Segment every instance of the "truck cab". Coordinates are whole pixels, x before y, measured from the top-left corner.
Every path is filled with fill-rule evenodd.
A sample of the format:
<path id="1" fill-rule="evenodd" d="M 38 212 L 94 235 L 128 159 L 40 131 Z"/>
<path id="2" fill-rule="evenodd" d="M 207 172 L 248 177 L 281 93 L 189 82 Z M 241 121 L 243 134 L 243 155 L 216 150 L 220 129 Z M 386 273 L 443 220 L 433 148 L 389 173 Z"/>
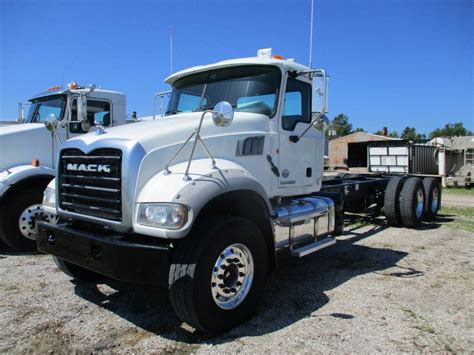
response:
<path id="1" fill-rule="evenodd" d="M 165 285 L 169 287 L 172 304 L 179 317 L 196 328 L 208 332 L 223 331 L 241 322 L 252 314 L 262 293 L 267 273 L 276 266 L 276 251 L 286 249 L 298 256 L 334 243 L 328 236 L 336 230 L 336 213 L 341 204 L 326 194 L 317 195 L 322 183 L 324 148 L 324 132 L 313 127 L 324 120 L 326 111 L 327 79 L 324 70 L 316 70 L 272 54 L 271 49 L 259 50 L 256 57 L 235 59 L 186 69 L 165 79 L 173 88 L 164 118 L 110 129 L 103 134 L 78 136 L 66 142 L 60 149 L 57 177 L 44 192 L 43 207 L 60 218 L 58 223 L 39 222 L 38 250 L 53 255 L 61 270 L 79 280 L 93 279 L 100 275 L 126 281 Z M 302 239 L 296 239 L 295 228 L 311 222 L 313 234 Z"/>
<path id="2" fill-rule="evenodd" d="M 55 166 L 60 144 L 68 139 L 97 129 L 96 125 L 108 128 L 121 125 L 126 123 L 125 104 L 125 95 L 119 92 L 80 86 L 72 82 L 67 88 L 54 87 L 29 99 L 30 106 L 27 116 L 19 121 L 23 124 L 14 124 L 0 127 L 0 237 L 9 246 L 17 251 L 27 251 L 36 249 L 35 216 L 42 213 L 45 218 L 50 218 L 41 209 L 42 192 L 55 175 Z M 45 125 L 54 123 L 54 131 L 47 130 Z M 82 123 L 83 119 L 87 119 L 87 124 Z M 78 101 L 82 105 L 78 111 Z"/>

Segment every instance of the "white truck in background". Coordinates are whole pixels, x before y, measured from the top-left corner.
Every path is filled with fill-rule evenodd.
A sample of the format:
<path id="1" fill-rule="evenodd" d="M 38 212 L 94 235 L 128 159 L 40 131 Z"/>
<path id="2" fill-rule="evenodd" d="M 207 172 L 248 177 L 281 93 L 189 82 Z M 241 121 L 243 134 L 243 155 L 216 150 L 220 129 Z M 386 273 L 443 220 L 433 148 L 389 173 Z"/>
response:
<path id="1" fill-rule="evenodd" d="M 384 209 L 389 225 L 415 228 L 422 220 L 435 218 L 441 201 L 439 179 L 418 176 L 369 175 L 343 179 L 323 180 L 324 132 L 313 127 L 326 121 L 327 80 L 324 69 L 312 69 L 288 59 L 272 56 L 271 49 L 262 49 L 255 57 L 230 60 L 191 68 L 172 75 L 165 80 L 173 87 L 165 118 L 110 129 L 98 135 L 87 134 L 70 140 L 61 147 L 56 178 L 44 192 L 43 208 L 58 216 L 56 223 L 38 221 L 38 250 L 53 255 L 59 268 L 78 282 L 96 280 L 104 276 L 125 281 L 168 286 L 172 306 L 183 321 L 203 332 L 219 333 L 247 320 L 254 312 L 263 294 L 268 273 L 277 268 L 280 253 L 303 257 L 335 244 L 344 227 L 344 210 L 362 212 L 373 206 Z"/>
<path id="2" fill-rule="evenodd" d="M 106 127 L 122 125 L 128 122 L 126 116 L 126 99 L 123 93 L 92 87 L 81 87 L 73 82 L 65 88 L 54 87 L 29 99 L 30 107 L 26 119 L 20 114 L 19 124 L 11 124 L 0 127 L 0 239 L 15 251 L 29 251 L 36 250 L 36 238 L 35 217 L 39 214 L 48 219 L 49 215 L 44 213 L 41 208 L 43 191 L 55 175 L 55 166 L 59 145 L 68 139 L 95 129 L 95 125 Z M 54 132 L 45 128 L 45 123 L 51 128 L 51 124 L 58 124 Z"/>

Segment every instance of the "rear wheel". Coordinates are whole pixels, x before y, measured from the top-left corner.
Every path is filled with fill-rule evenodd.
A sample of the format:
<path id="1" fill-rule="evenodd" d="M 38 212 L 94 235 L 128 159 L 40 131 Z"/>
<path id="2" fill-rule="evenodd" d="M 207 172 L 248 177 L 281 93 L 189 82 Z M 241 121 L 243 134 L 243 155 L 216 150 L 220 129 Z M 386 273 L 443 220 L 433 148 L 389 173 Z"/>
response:
<path id="1" fill-rule="evenodd" d="M 169 289 L 172 305 L 178 316 L 184 321 L 198 330 L 208 333 L 219 333 L 231 328 L 249 319 L 254 313 L 263 293 L 264 286 L 268 271 L 268 258 L 264 239 L 259 229 L 251 222 L 245 219 L 236 217 L 218 217 L 219 221 L 211 223 L 204 223 L 178 245 L 171 265 L 169 277 Z"/>
<path id="2" fill-rule="evenodd" d="M 3 204 L 0 213 L 0 218 L 2 222 L 0 235 L 5 244 L 17 252 L 36 251 L 36 219 L 39 218 L 49 222 L 53 217 L 43 211 L 41 205 L 43 194 L 43 190 L 39 188 L 30 188 L 22 191 L 17 191 L 6 200 Z"/>
<path id="3" fill-rule="evenodd" d="M 426 200 L 425 213 L 425 220 L 430 221 L 435 220 L 438 212 L 440 208 L 441 200 L 441 187 L 438 179 L 434 178 L 424 178 L 423 183 Z"/>
<path id="4" fill-rule="evenodd" d="M 96 282 L 105 279 L 105 276 L 104 276 L 92 271 L 66 261 L 57 257 L 53 257 L 54 261 L 60 270 L 69 276 L 76 280 L 87 282 Z"/>
<path id="5" fill-rule="evenodd" d="M 384 210 L 387 221 L 389 225 L 396 227 L 402 226 L 402 219 L 400 209 L 400 195 L 405 181 L 405 177 L 392 177 L 389 181 L 386 187 L 384 198 Z"/>
<path id="6" fill-rule="evenodd" d="M 423 217 L 425 208 L 425 196 L 423 184 L 421 178 L 411 177 L 405 183 L 402 189 L 400 197 L 400 208 L 403 225 L 406 227 L 413 228 L 417 226 L 421 221 Z"/>

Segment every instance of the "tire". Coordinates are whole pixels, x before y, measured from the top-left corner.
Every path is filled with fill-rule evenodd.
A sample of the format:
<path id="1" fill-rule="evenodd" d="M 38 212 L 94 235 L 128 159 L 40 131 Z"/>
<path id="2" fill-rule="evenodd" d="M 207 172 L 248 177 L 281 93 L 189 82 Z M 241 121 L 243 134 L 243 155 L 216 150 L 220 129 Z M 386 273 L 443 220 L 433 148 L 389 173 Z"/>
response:
<path id="1" fill-rule="evenodd" d="M 105 279 L 105 276 L 71 263 L 57 257 L 53 256 L 53 260 L 61 271 L 76 280 L 86 282 L 97 282 Z"/>
<path id="2" fill-rule="evenodd" d="M 400 197 L 400 209 L 402 220 L 403 225 L 408 228 L 414 228 L 422 221 L 424 213 L 425 205 L 425 197 L 423 183 L 421 179 L 416 177 L 412 177 L 407 179 L 402 189 Z"/>
<path id="3" fill-rule="evenodd" d="M 390 226 L 397 227 L 402 226 L 402 221 L 400 209 L 400 195 L 406 179 L 403 177 L 392 177 L 389 181 L 386 187 L 384 197 L 384 211 L 386 218 L 387 222 Z"/>
<path id="4" fill-rule="evenodd" d="M 441 204 L 441 187 L 438 179 L 434 178 L 424 178 L 423 183 L 425 195 L 426 204 L 425 208 L 424 219 L 427 221 L 431 221 L 435 220 Z"/>
<path id="5" fill-rule="evenodd" d="M 48 222 L 49 216 L 44 214 L 40 206 L 43 196 L 43 190 L 40 188 L 30 188 L 21 191 L 17 191 L 6 200 L 2 205 L 0 213 L 1 227 L 0 236 L 5 244 L 16 252 L 27 252 L 36 251 L 35 216 L 40 215 Z"/>
<path id="6" fill-rule="evenodd" d="M 261 232 L 253 223 L 243 218 L 218 216 L 201 224 L 187 237 L 178 245 L 172 260 L 169 276 L 169 292 L 172 305 L 179 318 L 201 332 L 213 334 L 221 333 L 249 319 L 254 313 L 262 297 L 268 270 L 268 258 L 266 245 Z M 241 282 L 245 285 L 249 278 L 235 280 L 237 270 L 242 275 L 251 275 L 245 269 L 250 263 L 243 264 L 237 258 L 235 246 L 244 247 L 250 255 L 254 266 L 253 277 L 250 281 L 248 288 L 237 284 Z M 237 288 L 237 294 L 241 292 L 240 303 L 224 303 L 221 296 L 221 306 L 217 304 L 219 298 L 214 296 L 213 292 L 222 292 Z M 220 281 L 215 276 L 215 270 L 221 270 L 231 270 L 227 278 L 225 273 L 220 275 L 226 278 L 222 279 L 221 288 L 217 287 Z M 231 245 L 234 252 L 234 257 L 220 257 L 224 251 L 230 252 Z M 219 266 L 220 262 L 224 263 L 225 268 Z M 230 258 L 232 264 L 226 264 Z M 243 249 L 238 249 L 241 254 Z M 241 257 L 241 260 L 249 260 Z"/>

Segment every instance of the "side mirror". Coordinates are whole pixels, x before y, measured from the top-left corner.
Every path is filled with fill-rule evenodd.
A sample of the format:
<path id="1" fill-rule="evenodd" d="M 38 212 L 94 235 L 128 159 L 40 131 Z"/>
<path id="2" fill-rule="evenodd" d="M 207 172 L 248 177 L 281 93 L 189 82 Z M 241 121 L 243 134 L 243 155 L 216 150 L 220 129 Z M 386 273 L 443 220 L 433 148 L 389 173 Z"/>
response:
<path id="1" fill-rule="evenodd" d="M 324 113 L 328 113 L 328 104 L 327 106 L 328 98 L 328 79 L 325 73 L 322 75 L 314 76 L 312 80 L 312 86 L 313 90 L 312 97 L 312 112 Z"/>
<path id="2" fill-rule="evenodd" d="M 327 116 L 325 115 L 321 115 L 323 116 L 319 117 L 315 124 L 316 127 L 324 132 L 328 130 L 330 126 L 330 122 Z M 313 116 L 318 114 L 313 113 Z"/>
<path id="3" fill-rule="evenodd" d="M 78 117 L 78 121 L 83 121 L 87 120 L 87 99 L 86 95 L 82 94 L 77 98 L 77 105 Z"/>
<path id="4" fill-rule="evenodd" d="M 212 113 L 212 117 L 214 124 L 215 125 L 221 127 L 227 127 L 232 123 L 234 115 L 234 111 L 232 106 L 229 102 L 225 101 L 221 101 L 215 105 Z"/>
<path id="5" fill-rule="evenodd" d="M 60 123 L 57 117 L 54 113 L 50 113 L 46 118 L 45 117 L 44 124 L 47 130 L 53 132 L 57 130 L 60 124 Z"/>

